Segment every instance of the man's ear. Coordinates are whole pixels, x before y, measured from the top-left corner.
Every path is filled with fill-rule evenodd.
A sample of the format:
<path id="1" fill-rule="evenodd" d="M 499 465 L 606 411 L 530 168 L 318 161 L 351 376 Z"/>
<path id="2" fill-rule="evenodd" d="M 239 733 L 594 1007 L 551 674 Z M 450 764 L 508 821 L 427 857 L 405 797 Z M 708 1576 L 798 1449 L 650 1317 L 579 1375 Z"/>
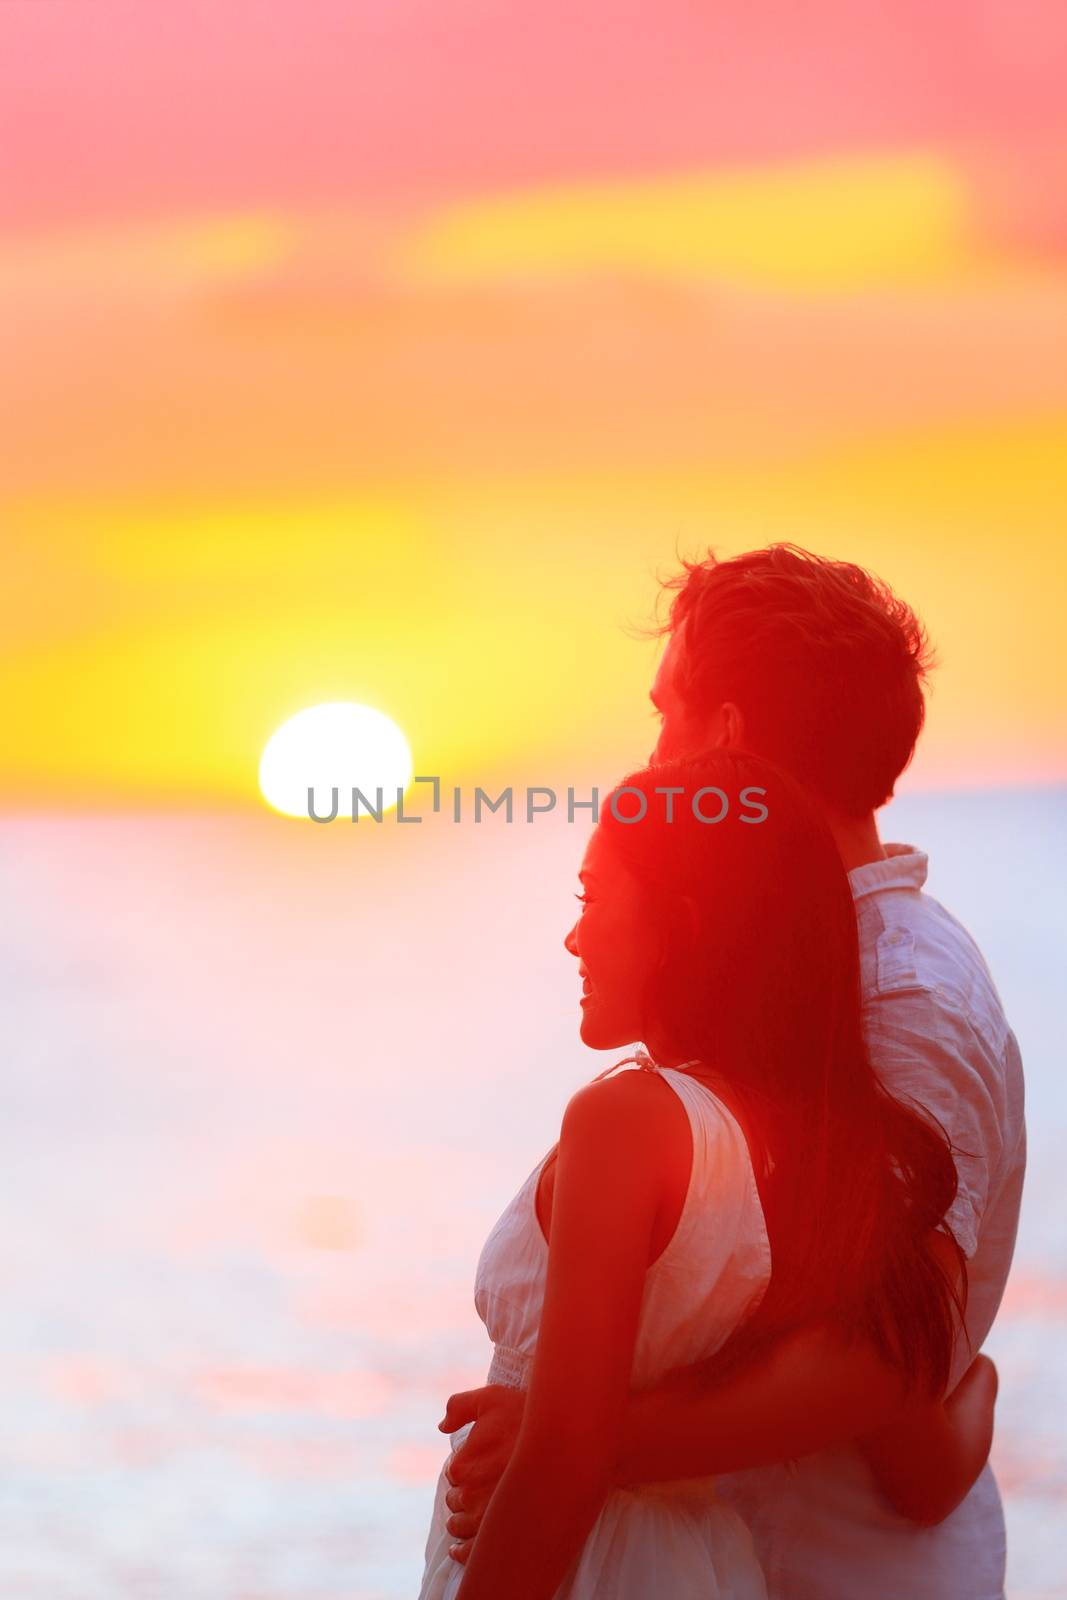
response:
<path id="1" fill-rule="evenodd" d="M 744 744 L 744 720 L 740 709 L 734 702 L 724 702 L 720 712 L 722 733 L 719 743 L 723 748 L 741 748 Z"/>

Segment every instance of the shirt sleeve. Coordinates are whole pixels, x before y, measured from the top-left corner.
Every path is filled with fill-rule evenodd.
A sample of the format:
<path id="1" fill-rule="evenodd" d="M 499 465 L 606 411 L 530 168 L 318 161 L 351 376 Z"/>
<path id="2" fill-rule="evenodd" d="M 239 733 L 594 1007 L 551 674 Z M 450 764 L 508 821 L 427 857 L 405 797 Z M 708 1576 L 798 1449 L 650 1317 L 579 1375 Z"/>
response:
<path id="1" fill-rule="evenodd" d="M 937 989 L 884 990 L 868 997 L 865 1009 L 866 1033 L 872 1061 L 885 1087 L 899 1098 L 912 1099 L 939 1120 L 950 1140 L 958 1177 L 958 1192 L 946 1219 L 965 1255 L 970 1259 L 976 1250 L 981 1220 L 995 1187 L 1002 1161 L 1005 1137 L 1005 1070 L 993 1041 L 984 1035 L 973 1019 Z"/>

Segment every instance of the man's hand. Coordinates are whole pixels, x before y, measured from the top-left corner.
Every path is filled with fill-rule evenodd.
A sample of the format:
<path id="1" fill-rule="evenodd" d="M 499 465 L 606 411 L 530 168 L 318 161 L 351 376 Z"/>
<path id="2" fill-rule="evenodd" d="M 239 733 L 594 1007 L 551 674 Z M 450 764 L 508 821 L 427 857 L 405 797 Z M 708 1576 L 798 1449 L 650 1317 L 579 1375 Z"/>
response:
<path id="1" fill-rule="evenodd" d="M 502 1385 L 491 1385 L 453 1395 L 447 1401 L 445 1417 L 438 1426 L 442 1432 L 452 1433 L 469 1422 L 475 1423 L 463 1444 L 452 1454 L 445 1470 L 451 1486 L 445 1497 L 452 1514 L 446 1522 L 446 1529 L 458 1542 L 450 1548 L 450 1555 L 461 1564 L 465 1564 L 489 1500 L 511 1456 L 523 1417 L 525 1391 Z"/>

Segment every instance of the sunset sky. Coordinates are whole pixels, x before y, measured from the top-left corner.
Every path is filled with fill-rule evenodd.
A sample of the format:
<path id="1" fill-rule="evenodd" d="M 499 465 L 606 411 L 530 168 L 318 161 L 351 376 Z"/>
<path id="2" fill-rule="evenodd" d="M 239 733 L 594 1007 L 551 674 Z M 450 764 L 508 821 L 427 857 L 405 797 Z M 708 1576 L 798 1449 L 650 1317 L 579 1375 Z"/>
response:
<path id="1" fill-rule="evenodd" d="M 15 1487 L 0 1549 L 0 1593 L 102 1600 L 166 1593 L 383 1600 L 415 1593 L 444 1438 L 435 1428 L 446 1396 L 483 1379 L 488 1345 L 470 1295 L 479 1245 L 517 1183 L 556 1136 L 563 1105 L 608 1059 L 581 1044 L 578 966 L 565 943 L 590 814 L 475 826 L 327 828 L 279 814 L 291 771 L 259 784 L 263 747 L 300 710 L 346 700 L 388 715 L 406 735 L 415 772 L 458 787 L 606 789 L 652 750 L 657 581 L 691 557 L 789 541 L 873 568 L 920 611 L 940 656 L 921 750 L 879 826 L 930 854 L 930 891 L 970 928 L 989 962 L 1026 1061 L 1031 1161 L 1013 1276 L 991 1346 L 1001 1374 L 994 1462 L 1008 1508 L 1011 1600 L 1059 1600 L 1067 1464 L 1062 1357 L 1067 1311 L 1062 971 L 1067 751 L 1067 6 L 1063 0 L 48 0 L 0 0 L 0 861 L 6 940 L 0 960 L 9 1204 L 0 1217 L 7 1314 L 0 1332 L 1 1476 Z"/>
<path id="2" fill-rule="evenodd" d="M 408 734 L 417 768 L 472 782 L 496 775 L 615 774 L 652 744 L 647 695 L 655 649 L 626 630 L 651 619 L 657 577 L 709 544 L 726 553 L 784 538 L 874 567 L 922 612 L 942 657 L 916 784 L 1026 783 L 1067 777 L 1064 508 L 1067 503 L 1067 9 L 1030 0 L 696 6 L 417 0 L 163 6 L 17 0 L 0 8 L 2 421 L 0 625 L 0 801 L 15 806 L 255 804 L 259 751 L 278 724 L 304 705 L 349 698 L 385 710 Z"/>

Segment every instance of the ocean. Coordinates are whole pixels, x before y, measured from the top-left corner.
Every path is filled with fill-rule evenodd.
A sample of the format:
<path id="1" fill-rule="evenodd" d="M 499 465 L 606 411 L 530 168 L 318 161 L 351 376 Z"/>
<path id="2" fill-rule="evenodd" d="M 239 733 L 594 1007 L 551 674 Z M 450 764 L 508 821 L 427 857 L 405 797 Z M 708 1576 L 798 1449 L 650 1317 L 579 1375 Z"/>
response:
<path id="1" fill-rule="evenodd" d="M 472 1304 L 472 1277 L 481 1241 L 508 1198 L 554 1140 L 566 1097 L 608 1062 L 579 1043 L 576 965 L 563 949 L 588 819 L 453 825 L 444 815 L 420 826 L 295 823 L 266 812 L 7 815 L 0 822 L 0 881 L 6 910 L 0 976 L 4 1047 L 0 1483 L 0 1589 L 14 1600 L 400 1600 L 416 1593 L 433 1489 L 446 1444 L 436 1428 L 448 1393 L 483 1381 L 489 1346 Z M 1002 1372 L 994 1461 L 1008 1513 L 1010 1600 L 1067 1600 L 1059 1531 L 1067 1488 L 1067 1179 L 1063 1032 L 1067 790 L 907 794 L 884 813 L 883 835 L 930 851 L 930 891 L 972 930 L 989 960 L 1027 1064 L 1030 1161 L 1015 1267 L 989 1348 Z"/>

